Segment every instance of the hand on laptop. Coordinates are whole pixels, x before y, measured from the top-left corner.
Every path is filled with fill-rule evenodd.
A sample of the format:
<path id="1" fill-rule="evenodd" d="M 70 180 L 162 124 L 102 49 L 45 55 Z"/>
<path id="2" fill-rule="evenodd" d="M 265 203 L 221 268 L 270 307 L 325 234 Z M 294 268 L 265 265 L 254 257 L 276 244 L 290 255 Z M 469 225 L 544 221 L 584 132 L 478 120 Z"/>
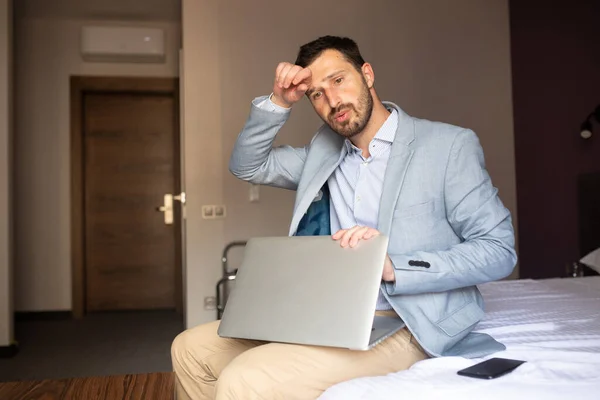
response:
<path id="1" fill-rule="evenodd" d="M 339 240 L 341 247 L 353 247 L 357 245 L 360 240 L 367 240 L 380 234 L 380 232 L 373 228 L 362 226 L 354 226 L 353 228 L 340 230 L 331 236 L 335 241 Z M 382 277 L 384 281 L 392 282 L 395 281 L 395 277 L 393 265 L 389 255 L 386 255 Z"/>

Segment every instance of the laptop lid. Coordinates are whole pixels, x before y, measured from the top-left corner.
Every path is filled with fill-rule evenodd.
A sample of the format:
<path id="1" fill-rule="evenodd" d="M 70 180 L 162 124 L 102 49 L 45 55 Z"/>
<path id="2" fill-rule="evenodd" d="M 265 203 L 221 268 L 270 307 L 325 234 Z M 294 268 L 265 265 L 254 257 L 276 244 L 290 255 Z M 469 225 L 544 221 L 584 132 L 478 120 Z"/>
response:
<path id="1" fill-rule="evenodd" d="M 388 245 L 388 237 L 380 235 L 361 242 L 355 248 L 343 248 L 329 236 L 271 237 L 253 238 L 247 242 L 242 263 L 238 270 L 234 287 L 227 302 L 218 332 L 219 336 L 281 342 L 362 349 L 368 344 Z"/>

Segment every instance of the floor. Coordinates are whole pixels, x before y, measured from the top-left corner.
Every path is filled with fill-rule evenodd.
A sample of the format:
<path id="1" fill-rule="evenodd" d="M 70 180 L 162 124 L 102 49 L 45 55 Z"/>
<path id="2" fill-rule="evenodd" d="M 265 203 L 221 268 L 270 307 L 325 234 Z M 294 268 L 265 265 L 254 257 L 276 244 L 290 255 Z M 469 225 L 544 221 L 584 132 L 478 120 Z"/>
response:
<path id="1" fill-rule="evenodd" d="M 97 313 L 88 315 L 80 320 L 69 319 L 44 321 L 40 320 L 16 321 L 15 326 L 15 336 L 19 344 L 19 352 L 14 358 L 0 359 L 0 382 L 122 375 L 171 371 L 170 346 L 176 335 L 183 330 L 183 317 L 174 311 L 149 311 L 139 312 Z"/>
<path id="2" fill-rule="evenodd" d="M 173 399 L 173 387 L 174 377 L 172 373 L 155 373 L 153 374 L 127 375 L 105 377 L 83 378 L 74 378 L 70 379 L 0 383 L 0 399 L 7 400 L 122 400 L 168 400 Z"/>

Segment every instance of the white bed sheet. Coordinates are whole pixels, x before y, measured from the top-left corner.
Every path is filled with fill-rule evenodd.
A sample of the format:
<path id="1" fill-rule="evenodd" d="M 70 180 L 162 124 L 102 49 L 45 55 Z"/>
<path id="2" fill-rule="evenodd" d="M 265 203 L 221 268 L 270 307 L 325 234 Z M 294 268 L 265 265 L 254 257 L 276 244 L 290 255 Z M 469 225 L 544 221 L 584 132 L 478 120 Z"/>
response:
<path id="1" fill-rule="evenodd" d="M 486 316 L 474 331 L 487 333 L 506 345 L 507 350 L 488 356 L 518 359 L 528 361 L 508 375 L 492 380 L 481 380 L 457 375 L 456 371 L 474 364 L 484 359 L 467 359 L 459 357 L 445 357 L 426 360 L 417 363 L 408 370 L 377 377 L 360 378 L 337 384 L 323 393 L 319 400 L 409 399 L 414 400 L 443 399 L 514 400 L 526 399 L 531 400 L 600 400 L 600 277 L 586 277 L 540 280 L 523 280 L 492 282 L 480 286 L 486 305 Z"/>

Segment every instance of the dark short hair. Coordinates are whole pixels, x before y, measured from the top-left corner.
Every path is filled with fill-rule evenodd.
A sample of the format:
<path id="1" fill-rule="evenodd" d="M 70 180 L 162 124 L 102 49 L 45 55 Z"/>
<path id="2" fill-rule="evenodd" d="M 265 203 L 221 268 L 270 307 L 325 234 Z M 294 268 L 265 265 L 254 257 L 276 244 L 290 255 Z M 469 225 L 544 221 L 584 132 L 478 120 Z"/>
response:
<path id="1" fill-rule="evenodd" d="M 355 41 L 347 37 L 329 36 L 324 36 L 305 44 L 300 47 L 295 64 L 304 68 L 305 68 L 313 62 L 326 50 L 336 50 L 343 54 L 347 61 L 349 62 L 360 72 L 362 67 L 365 62 L 360 53 L 358 46 Z"/>

